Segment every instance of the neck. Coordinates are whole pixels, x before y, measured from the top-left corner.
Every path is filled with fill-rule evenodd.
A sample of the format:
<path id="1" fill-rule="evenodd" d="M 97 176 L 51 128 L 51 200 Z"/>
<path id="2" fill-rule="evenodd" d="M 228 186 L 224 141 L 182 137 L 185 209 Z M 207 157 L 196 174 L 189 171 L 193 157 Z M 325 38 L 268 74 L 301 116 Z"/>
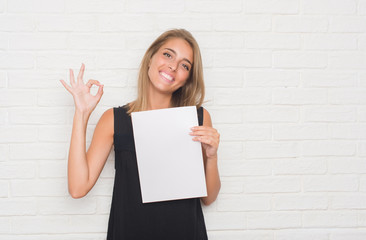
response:
<path id="1" fill-rule="evenodd" d="M 154 91 L 153 92 L 150 88 L 148 100 L 148 110 L 153 110 L 158 109 L 169 108 L 171 105 L 170 101 L 171 103 L 172 94 L 165 94 Z"/>

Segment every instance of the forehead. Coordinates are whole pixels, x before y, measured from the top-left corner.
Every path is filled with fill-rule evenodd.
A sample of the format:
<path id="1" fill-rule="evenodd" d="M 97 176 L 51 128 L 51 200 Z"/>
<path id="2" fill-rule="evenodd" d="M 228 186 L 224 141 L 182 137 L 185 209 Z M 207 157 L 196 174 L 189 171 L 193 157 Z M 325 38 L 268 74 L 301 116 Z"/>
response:
<path id="1" fill-rule="evenodd" d="M 161 47 L 160 50 L 162 50 L 168 48 L 174 50 L 178 56 L 182 58 L 186 58 L 192 62 L 193 62 L 193 52 L 192 48 L 189 43 L 185 40 L 180 38 L 170 38 L 172 39 L 168 39 Z"/>

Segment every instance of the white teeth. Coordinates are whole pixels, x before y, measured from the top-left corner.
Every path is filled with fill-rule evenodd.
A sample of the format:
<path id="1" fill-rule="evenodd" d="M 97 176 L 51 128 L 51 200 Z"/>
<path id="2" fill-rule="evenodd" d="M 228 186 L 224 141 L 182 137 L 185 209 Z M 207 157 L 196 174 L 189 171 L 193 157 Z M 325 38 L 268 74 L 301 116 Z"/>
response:
<path id="1" fill-rule="evenodd" d="M 173 77 L 172 77 L 164 72 L 161 72 L 161 75 L 170 81 L 173 81 Z"/>

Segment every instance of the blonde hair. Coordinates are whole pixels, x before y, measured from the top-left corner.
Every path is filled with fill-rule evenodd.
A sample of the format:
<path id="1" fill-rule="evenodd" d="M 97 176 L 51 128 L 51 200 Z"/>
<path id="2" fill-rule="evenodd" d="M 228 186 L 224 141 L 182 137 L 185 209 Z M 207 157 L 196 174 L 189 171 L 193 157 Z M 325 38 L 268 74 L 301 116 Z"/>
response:
<path id="1" fill-rule="evenodd" d="M 194 105 L 198 107 L 202 105 L 204 99 L 205 91 L 203 77 L 203 70 L 200 50 L 198 44 L 190 32 L 184 29 L 172 29 L 161 34 L 151 45 L 146 52 L 141 62 L 138 78 L 138 94 L 137 99 L 129 104 L 128 113 L 139 111 L 147 110 L 148 106 L 148 92 L 150 81 L 148 74 L 149 63 L 154 54 L 170 39 L 175 38 L 179 38 L 188 42 L 192 49 L 193 53 L 193 64 L 191 68 L 190 74 L 185 84 L 172 94 L 171 106 L 175 107 L 186 106 L 190 106 Z"/>

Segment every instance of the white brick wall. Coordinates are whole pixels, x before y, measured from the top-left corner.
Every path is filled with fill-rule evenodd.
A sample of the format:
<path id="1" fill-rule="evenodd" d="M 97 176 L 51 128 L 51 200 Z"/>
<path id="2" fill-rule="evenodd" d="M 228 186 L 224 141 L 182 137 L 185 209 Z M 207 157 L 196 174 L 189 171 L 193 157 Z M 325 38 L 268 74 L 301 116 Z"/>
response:
<path id="1" fill-rule="evenodd" d="M 0 240 L 100 240 L 105 239 L 114 177 L 114 157 L 112 152 L 96 185 L 85 198 L 76 200 L 69 196 L 67 190 L 67 157 L 73 113 L 73 100 L 57 80 L 68 79 L 68 67 L 78 71 L 82 62 L 86 64 L 85 79 L 97 79 L 105 84 L 105 94 L 90 120 L 86 139 L 90 142 L 95 125 L 103 112 L 111 107 L 125 104 L 136 96 L 136 76 L 140 60 L 148 46 L 161 32 L 174 27 L 182 27 L 190 30 L 199 42 L 203 56 L 207 93 L 205 105 L 222 137 L 219 153 L 222 188 L 216 202 L 204 209 L 210 240 L 294 240 L 365 240 L 366 234 L 366 0 L 173 0 L 92 0 L 0 0 Z"/>

